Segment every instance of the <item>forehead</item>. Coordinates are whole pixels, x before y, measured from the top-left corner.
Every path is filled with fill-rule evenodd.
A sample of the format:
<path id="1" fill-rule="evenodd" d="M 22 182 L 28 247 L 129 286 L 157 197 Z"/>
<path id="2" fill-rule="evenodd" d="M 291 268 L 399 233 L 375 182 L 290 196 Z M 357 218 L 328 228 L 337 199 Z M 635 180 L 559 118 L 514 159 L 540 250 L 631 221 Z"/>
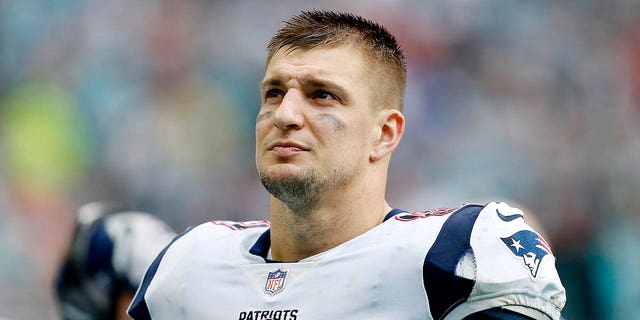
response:
<path id="1" fill-rule="evenodd" d="M 285 83 L 293 79 L 298 80 L 308 80 L 308 81 L 325 79 L 346 86 L 354 86 L 354 82 L 361 83 L 365 83 L 362 79 L 366 74 L 368 68 L 363 53 L 358 49 L 351 46 L 339 46 L 335 47 L 321 47 L 309 49 L 298 49 L 292 50 L 288 47 L 282 48 L 276 52 L 268 63 L 265 72 L 263 84 L 268 82 L 275 81 Z"/>

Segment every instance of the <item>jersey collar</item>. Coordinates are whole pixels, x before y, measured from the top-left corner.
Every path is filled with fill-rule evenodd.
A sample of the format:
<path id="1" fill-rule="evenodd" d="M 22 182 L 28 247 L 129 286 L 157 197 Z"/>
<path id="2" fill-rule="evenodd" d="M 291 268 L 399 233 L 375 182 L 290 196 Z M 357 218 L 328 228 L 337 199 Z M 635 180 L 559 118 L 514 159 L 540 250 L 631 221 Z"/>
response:
<path id="1" fill-rule="evenodd" d="M 260 235 L 254 245 L 250 248 L 249 252 L 254 255 L 262 257 L 266 263 L 282 263 L 281 261 L 273 260 L 268 258 L 268 253 L 270 249 L 270 229 L 268 229 Z M 385 215 L 383 222 L 388 220 L 394 216 L 401 213 L 406 212 L 406 211 L 399 209 L 393 209 Z"/>

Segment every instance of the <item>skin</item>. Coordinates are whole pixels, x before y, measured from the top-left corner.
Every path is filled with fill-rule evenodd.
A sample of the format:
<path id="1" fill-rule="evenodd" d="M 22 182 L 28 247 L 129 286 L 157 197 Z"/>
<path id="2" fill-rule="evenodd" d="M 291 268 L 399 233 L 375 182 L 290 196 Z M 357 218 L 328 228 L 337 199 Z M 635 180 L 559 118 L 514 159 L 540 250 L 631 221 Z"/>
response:
<path id="1" fill-rule="evenodd" d="M 317 182 L 313 187 L 297 193 L 271 194 L 270 203 L 272 258 L 287 262 L 300 260 L 333 248 L 377 226 L 391 209 L 385 198 L 387 175 L 391 154 L 398 144 L 404 131 L 404 118 L 399 110 L 373 105 L 376 82 L 369 80 L 378 78 L 359 50 L 349 45 L 332 47 L 319 47 L 308 50 L 283 48 L 276 52 L 267 65 L 261 86 L 262 104 L 256 122 L 256 163 L 260 176 L 279 185 L 289 185 L 290 181 L 311 180 Z"/>
<path id="2" fill-rule="evenodd" d="M 127 320 L 131 319 L 128 315 L 127 313 L 127 309 L 134 297 L 135 292 L 125 292 L 118 296 L 118 299 L 116 303 L 116 314 L 117 320 Z"/>

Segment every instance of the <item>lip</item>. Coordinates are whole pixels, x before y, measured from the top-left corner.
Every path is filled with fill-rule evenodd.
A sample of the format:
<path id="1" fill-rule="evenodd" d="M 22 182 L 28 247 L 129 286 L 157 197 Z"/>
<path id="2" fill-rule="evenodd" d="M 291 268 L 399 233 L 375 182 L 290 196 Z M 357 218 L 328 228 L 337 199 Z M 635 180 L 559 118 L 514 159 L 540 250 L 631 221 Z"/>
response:
<path id="1" fill-rule="evenodd" d="M 278 142 L 273 144 L 267 149 L 271 152 L 277 157 L 281 159 L 284 159 L 292 157 L 303 152 L 309 151 L 309 148 L 305 147 L 305 146 L 298 143 L 286 141 L 287 142 Z"/>
<path id="2" fill-rule="evenodd" d="M 301 151 L 309 151 L 309 148 L 308 148 L 301 144 L 293 142 L 286 141 L 284 142 L 277 142 L 269 146 L 268 150 L 271 151 L 275 149 L 287 149 Z"/>

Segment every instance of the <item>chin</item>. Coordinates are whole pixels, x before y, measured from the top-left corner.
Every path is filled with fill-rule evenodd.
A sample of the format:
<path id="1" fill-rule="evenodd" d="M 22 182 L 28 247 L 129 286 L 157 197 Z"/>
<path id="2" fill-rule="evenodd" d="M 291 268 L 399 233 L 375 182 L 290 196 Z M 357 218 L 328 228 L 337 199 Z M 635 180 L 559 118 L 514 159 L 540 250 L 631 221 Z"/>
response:
<path id="1" fill-rule="evenodd" d="M 267 166 L 258 171 L 261 176 L 267 176 L 275 180 L 286 180 L 295 179 L 298 177 L 305 175 L 305 170 L 295 165 L 288 163 L 284 163 L 280 164 L 276 164 Z"/>

